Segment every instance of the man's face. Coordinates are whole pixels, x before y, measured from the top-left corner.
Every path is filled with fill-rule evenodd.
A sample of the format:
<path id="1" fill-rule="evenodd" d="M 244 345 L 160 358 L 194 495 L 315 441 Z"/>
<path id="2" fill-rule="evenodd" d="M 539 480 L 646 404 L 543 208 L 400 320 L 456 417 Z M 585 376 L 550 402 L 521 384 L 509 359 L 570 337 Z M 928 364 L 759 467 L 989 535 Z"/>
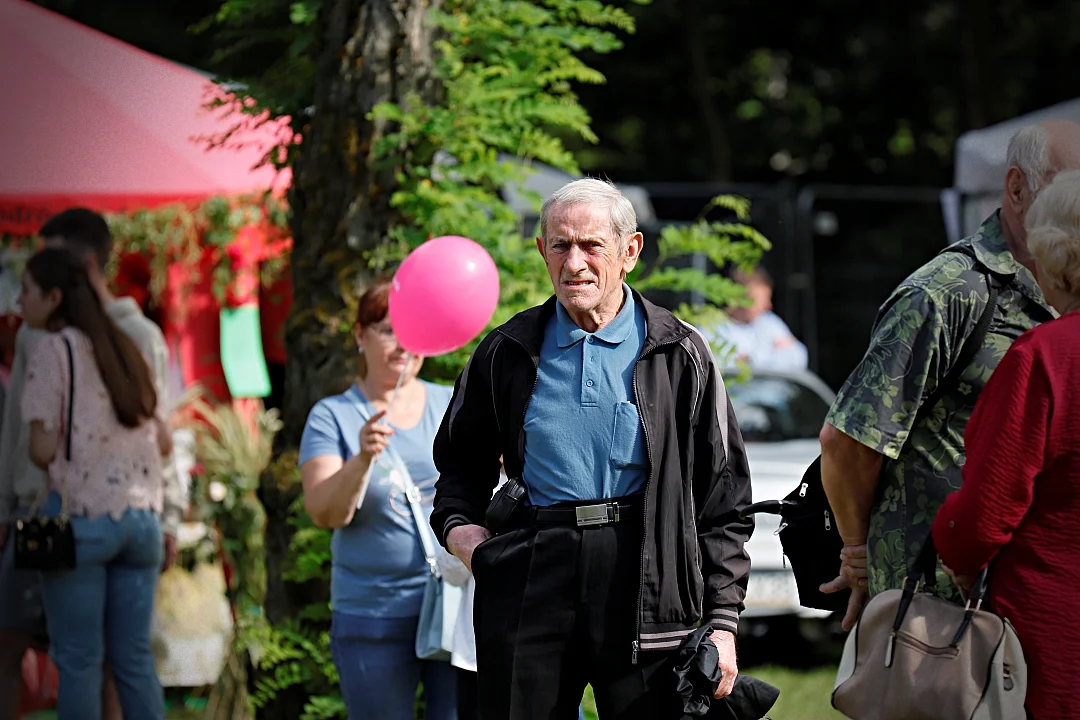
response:
<path id="1" fill-rule="evenodd" d="M 1008 231 L 1006 238 L 1011 253 L 1016 261 L 1030 268 L 1034 261 L 1026 243 L 1026 217 L 1038 193 L 1057 172 L 1047 173 L 1048 177 L 1034 183 L 1030 183 L 1024 172 L 1016 166 L 1009 168 L 1006 174 L 1006 190 L 1001 213 L 1001 221 Z"/>
<path id="2" fill-rule="evenodd" d="M 634 233 L 621 242 L 615 237 L 608 208 L 584 204 L 558 205 L 553 208 L 548 219 L 547 238 L 537 238 L 537 246 L 546 263 L 557 298 L 572 317 L 602 315 L 604 322 L 610 320 L 622 304 L 622 280 L 633 269 L 639 256 L 643 241 L 640 233 Z"/>

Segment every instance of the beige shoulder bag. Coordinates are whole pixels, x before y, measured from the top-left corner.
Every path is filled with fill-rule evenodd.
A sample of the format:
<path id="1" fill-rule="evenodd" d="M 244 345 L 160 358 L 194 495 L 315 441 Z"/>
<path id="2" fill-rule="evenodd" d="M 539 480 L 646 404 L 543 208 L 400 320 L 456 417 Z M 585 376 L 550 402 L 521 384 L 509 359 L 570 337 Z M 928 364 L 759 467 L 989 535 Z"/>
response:
<path id="1" fill-rule="evenodd" d="M 1009 621 L 981 607 L 987 590 L 987 570 L 983 570 L 976 579 L 965 607 L 957 605 L 935 596 L 937 552 L 929 536 L 901 590 L 888 590 L 872 597 L 846 641 L 832 697 L 833 706 L 851 720 L 1024 720 L 1026 713 L 1027 666 L 1016 633 Z"/>

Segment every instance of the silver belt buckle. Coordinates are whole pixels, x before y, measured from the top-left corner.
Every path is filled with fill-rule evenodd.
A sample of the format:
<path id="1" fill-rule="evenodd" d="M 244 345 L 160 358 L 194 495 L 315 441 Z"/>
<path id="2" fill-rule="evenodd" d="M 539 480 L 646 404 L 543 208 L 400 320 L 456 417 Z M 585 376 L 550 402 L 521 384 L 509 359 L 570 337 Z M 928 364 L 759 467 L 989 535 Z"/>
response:
<path id="1" fill-rule="evenodd" d="M 598 525 L 603 525 L 609 523 L 608 508 L 608 504 L 599 504 L 597 505 L 583 506 L 575 508 L 576 514 L 576 523 L 578 527 Z"/>

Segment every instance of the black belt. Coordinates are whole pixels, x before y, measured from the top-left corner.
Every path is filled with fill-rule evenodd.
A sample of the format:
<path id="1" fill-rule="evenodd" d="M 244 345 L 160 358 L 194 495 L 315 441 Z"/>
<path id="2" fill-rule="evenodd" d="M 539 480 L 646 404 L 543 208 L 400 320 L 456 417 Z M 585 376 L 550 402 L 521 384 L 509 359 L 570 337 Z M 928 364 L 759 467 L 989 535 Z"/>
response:
<path id="1" fill-rule="evenodd" d="M 527 509 L 534 523 L 573 525 L 580 527 L 600 526 L 617 523 L 639 517 L 642 506 L 641 501 L 618 500 L 596 503 L 588 503 L 566 506 L 532 507 Z"/>

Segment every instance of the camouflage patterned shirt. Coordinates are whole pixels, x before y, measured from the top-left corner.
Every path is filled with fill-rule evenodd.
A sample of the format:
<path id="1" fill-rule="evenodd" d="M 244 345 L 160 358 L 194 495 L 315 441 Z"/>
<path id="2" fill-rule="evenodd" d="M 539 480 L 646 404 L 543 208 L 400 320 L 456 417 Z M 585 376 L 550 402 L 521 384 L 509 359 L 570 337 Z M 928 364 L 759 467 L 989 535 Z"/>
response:
<path id="1" fill-rule="evenodd" d="M 826 420 L 834 427 L 885 456 L 881 480 L 870 522 L 867 542 L 870 594 L 900 586 L 946 496 L 960 487 L 964 457 L 963 433 L 980 391 L 1013 341 L 1026 331 L 1057 316 L 1046 303 L 1031 273 L 1015 261 L 1007 246 L 998 216 L 995 212 L 974 235 L 959 242 L 973 247 L 975 258 L 958 252 L 941 253 L 905 279 L 880 309 L 866 354 L 843 386 Z M 932 393 L 957 359 L 964 341 L 974 330 L 990 296 L 984 273 L 1015 274 L 1014 280 L 1000 291 L 998 305 L 984 343 L 954 389 L 947 390 L 929 414 L 912 428 L 921 400 Z M 956 598 L 956 590 L 940 572 L 938 588 L 941 596 Z"/>

